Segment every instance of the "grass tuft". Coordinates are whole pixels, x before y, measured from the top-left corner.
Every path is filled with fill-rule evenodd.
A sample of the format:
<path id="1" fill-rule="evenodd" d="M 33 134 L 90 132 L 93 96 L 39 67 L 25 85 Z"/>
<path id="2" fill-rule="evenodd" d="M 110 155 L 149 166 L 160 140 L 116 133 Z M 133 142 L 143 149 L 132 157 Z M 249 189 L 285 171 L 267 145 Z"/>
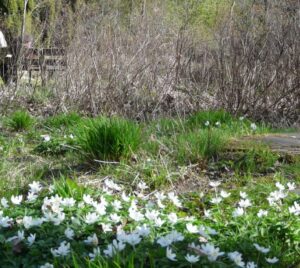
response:
<path id="1" fill-rule="evenodd" d="M 78 127 L 76 136 L 78 144 L 82 151 L 89 160 L 94 160 L 117 161 L 124 157 L 125 158 L 131 155 L 133 151 L 135 151 L 139 145 L 141 140 L 141 132 L 139 126 L 135 123 L 124 119 L 113 117 L 115 118 L 98 117 L 98 118 L 87 120 Z"/>
<path id="2" fill-rule="evenodd" d="M 14 130 L 15 131 L 17 131 L 26 130 L 30 128 L 33 122 L 33 120 L 30 115 L 27 111 L 19 110 L 12 114 L 8 121 L 8 126 Z"/>

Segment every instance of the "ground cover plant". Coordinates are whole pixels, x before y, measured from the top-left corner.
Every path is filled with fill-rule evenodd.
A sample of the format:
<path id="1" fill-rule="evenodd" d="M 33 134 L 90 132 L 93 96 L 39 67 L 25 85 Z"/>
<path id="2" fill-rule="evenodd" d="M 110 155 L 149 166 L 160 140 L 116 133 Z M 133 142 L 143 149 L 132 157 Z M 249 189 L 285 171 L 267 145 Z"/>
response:
<path id="1" fill-rule="evenodd" d="M 266 146 L 252 141 L 253 137 L 276 131 L 267 126 L 242 117 L 234 117 L 222 111 L 210 111 L 196 114 L 190 117 L 161 119 L 144 123 L 138 123 L 120 118 L 86 118 L 73 114 L 65 114 L 44 118 L 33 118 L 35 124 L 26 130 L 16 131 L 6 124 L 7 118 L 1 118 L 0 151 L 0 267 L 292 267 L 300 263 L 299 185 L 300 181 L 299 158 L 273 152 Z M 193 121 L 195 117 L 202 120 Z"/>

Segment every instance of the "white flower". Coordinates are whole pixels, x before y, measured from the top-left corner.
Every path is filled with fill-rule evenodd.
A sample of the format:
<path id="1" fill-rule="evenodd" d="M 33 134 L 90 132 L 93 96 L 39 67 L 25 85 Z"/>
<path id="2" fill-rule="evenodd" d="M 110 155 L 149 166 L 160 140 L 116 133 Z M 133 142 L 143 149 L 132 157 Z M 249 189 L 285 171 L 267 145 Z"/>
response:
<path id="1" fill-rule="evenodd" d="M 291 191 L 295 190 L 296 188 L 296 186 L 294 182 L 292 183 L 288 182 L 287 185 L 288 189 Z"/>
<path id="2" fill-rule="evenodd" d="M 63 241 L 59 244 L 61 245 L 56 249 L 52 249 L 51 247 L 51 252 L 54 257 L 67 256 L 70 252 L 70 243 L 65 242 L 67 241 Z"/>
<path id="3" fill-rule="evenodd" d="M 186 260 L 191 263 L 195 263 L 199 261 L 199 256 L 198 256 L 187 254 L 185 257 Z"/>
<path id="4" fill-rule="evenodd" d="M 132 246 L 134 246 L 140 243 L 142 238 L 137 234 L 136 233 L 132 233 L 127 235 L 126 236 L 126 242 Z"/>
<path id="5" fill-rule="evenodd" d="M 246 266 L 246 268 L 257 268 L 257 265 L 253 262 L 248 262 Z"/>
<path id="6" fill-rule="evenodd" d="M 122 207 L 122 205 L 120 201 L 119 200 L 115 200 L 112 204 L 112 205 L 116 211 L 119 211 Z"/>
<path id="7" fill-rule="evenodd" d="M 107 187 L 113 190 L 120 191 L 123 189 L 117 184 L 112 181 L 113 180 L 106 179 L 104 182 Z"/>
<path id="8" fill-rule="evenodd" d="M 100 203 L 94 202 L 93 205 L 97 214 L 102 215 L 102 216 L 106 214 L 106 204 L 102 202 Z"/>
<path id="9" fill-rule="evenodd" d="M 271 264 L 277 263 L 279 260 L 278 258 L 274 257 L 272 258 L 266 258 L 266 261 Z"/>
<path id="10" fill-rule="evenodd" d="M 0 226 L 6 228 L 6 227 L 10 227 L 13 223 L 13 219 L 6 216 L 3 216 L 3 212 L 1 210 L 0 213 Z"/>
<path id="11" fill-rule="evenodd" d="M 134 220 L 136 221 L 140 221 L 144 220 L 144 215 L 136 210 L 137 209 L 134 209 L 130 207 L 129 210 L 129 217 Z"/>
<path id="12" fill-rule="evenodd" d="M 211 203 L 216 204 L 217 204 L 221 203 L 222 199 L 221 197 L 215 197 L 211 199 Z"/>
<path id="13" fill-rule="evenodd" d="M 30 192 L 29 192 L 27 196 L 27 200 L 30 202 L 36 201 L 36 200 L 38 197 L 39 196 L 34 193 Z"/>
<path id="14" fill-rule="evenodd" d="M 34 218 L 31 216 L 24 216 L 22 222 L 24 226 L 26 229 L 30 229 L 30 228 L 35 226 L 39 226 L 43 223 L 44 219 L 42 218 Z"/>
<path id="15" fill-rule="evenodd" d="M 215 124 L 218 128 L 221 124 L 219 121 L 215 123 Z"/>
<path id="16" fill-rule="evenodd" d="M 30 246 L 34 243 L 36 238 L 36 234 L 30 234 L 30 235 L 27 239 L 29 247 Z"/>
<path id="17" fill-rule="evenodd" d="M 64 232 L 65 235 L 68 239 L 73 240 L 74 235 L 75 235 L 74 231 L 70 228 L 68 227 Z"/>
<path id="18" fill-rule="evenodd" d="M 169 221 L 170 221 L 171 224 L 176 224 L 178 220 L 178 218 L 176 214 L 176 213 L 173 212 L 171 213 L 167 216 Z"/>
<path id="19" fill-rule="evenodd" d="M 289 211 L 290 213 L 295 215 L 296 216 L 300 215 L 300 205 L 295 201 L 293 205 L 294 206 L 289 207 Z"/>
<path id="20" fill-rule="evenodd" d="M 236 251 L 234 252 L 232 252 L 228 253 L 229 258 L 238 266 L 240 267 L 244 267 L 245 265 L 245 263 L 243 262 L 241 253 L 240 253 Z"/>
<path id="21" fill-rule="evenodd" d="M 91 213 L 89 212 L 85 217 L 85 222 L 88 224 L 92 224 L 96 223 L 99 219 L 99 216 L 95 213 Z"/>
<path id="22" fill-rule="evenodd" d="M 155 225 L 156 227 L 160 227 L 166 222 L 160 218 L 157 218 L 155 221 Z"/>
<path id="23" fill-rule="evenodd" d="M 155 196 L 158 200 L 162 201 L 165 200 L 166 196 L 163 192 L 157 192 L 156 194 L 155 192 Z"/>
<path id="24" fill-rule="evenodd" d="M 251 123 L 250 127 L 254 132 L 257 128 L 257 127 L 255 123 Z"/>
<path id="25" fill-rule="evenodd" d="M 110 215 L 110 218 L 112 222 L 117 223 L 121 221 L 121 217 L 115 213 L 114 213 Z"/>
<path id="26" fill-rule="evenodd" d="M 36 181 L 34 181 L 30 184 L 29 185 L 30 190 L 29 191 L 34 194 L 35 194 L 39 193 L 42 189 L 42 187 L 40 183 Z"/>
<path id="27" fill-rule="evenodd" d="M 284 184 L 283 186 L 280 182 L 276 182 L 275 186 L 280 190 L 282 191 L 285 190 Z"/>
<path id="28" fill-rule="evenodd" d="M 220 195 L 222 198 L 226 198 L 230 196 L 232 194 L 230 193 L 229 193 L 223 190 L 221 190 Z"/>
<path id="29" fill-rule="evenodd" d="M 22 201 L 23 198 L 22 195 L 16 196 L 12 195 L 11 198 L 11 202 L 16 205 L 20 205 Z"/>
<path id="30" fill-rule="evenodd" d="M 123 201 L 128 202 L 130 201 L 129 195 L 128 197 L 125 192 L 122 192 L 122 193 L 121 197 Z"/>
<path id="31" fill-rule="evenodd" d="M 217 235 L 218 233 L 215 229 L 208 227 L 206 227 L 207 230 L 210 235 Z"/>
<path id="32" fill-rule="evenodd" d="M 268 253 L 270 250 L 270 248 L 266 248 L 259 245 L 255 243 L 253 244 L 256 249 L 260 252 L 264 254 Z"/>
<path id="33" fill-rule="evenodd" d="M 41 139 L 42 137 L 44 142 L 48 142 L 52 139 L 51 138 L 50 136 L 46 134 L 47 135 L 40 135 Z"/>
<path id="34" fill-rule="evenodd" d="M 224 252 L 220 252 L 220 249 L 212 244 L 208 243 L 201 245 L 201 250 L 203 254 L 207 255 L 209 261 L 213 262 L 217 260 L 218 257 L 224 255 Z"/>
<path id="35" fill-rule="evenodd" d="M 239 193 L 241 198 L 246 199 L 247 197 L 247 193 L 243 192 L 241 192 Z"/>
<path id="36" fill-rule="evenodd" d="M 249 199 L 241 199 L 239 203 L 238 203 L 241 208 L 246 208 L 251 206 L 252 205 Z"/>
<path id="37" fill-rule="evenodd" d="M 151 221 L 153 221 L 157 220 L 158 217 L 160 213 L 158 212 L 160 211 L 154 210 L 151 211 L 147 210 L 145 214 L 145 217 Z"/>
<path id="38" fill-rule="evenodd" d="M 46 264 L 40 266 L 40 268 L 53 268 L 55 267 L 51 264 L 47 262 L 48 263 L 44 263 Z"/>
<path id="39" fill-rule="evenodd" d="M 161 247 L 166 247 L 170 245 L 174 242 L 182 241 L 184 240 L 184 236 L 180 233 L 175 230 L 163 237 L 160 237 L 157 241 L 157 243 L 161 245 Z"/>
<path id="40" fill-rule="evenodd" d="M 106 256 L 113 257 L 114 254 L 121 251 L 125 248 L 126 245 L 122 242 L 118 242 L 118 241 L 114 239 L 112 243 L 108 245 L 106 250 L 103 251 Z"/>
<path id="41" fill-rule="evenodd" d="M 239 207 L 237 208 L 233 211 L 232 217 L 233 216 L 234 217 L 238 217 L 244 215 L 244 209 Z"/>
<path id="42" fill-rule="evenodd" d="M 102 225 L 101 223 L 102 229 L 104 233 L 109 232 L 113 231 L 112 230 L 112 225 L 110 224 L 106 224 L 102 223 Z"/>
<path id="43" fill-rule="evenodd" d="M 138 183 L 137 187 L 143 191 L 144 190 L 148 189 L 149 188 L 145 182 L 142 181 Z"/>
<path id="44" fill-rule="evenodd" d="M 205 126 L 209 126 L 210 124 L 209 120 L 208 122 L 207 120 L 205 123 Z"/>
<path id="45" fill-rule="evenodd" d="M 245 117 L 243 116 L 242 116 L 238 118 L 240 119 L 238 120 L 243 121 Z"/>
<path id="46" fill-rule="evenodd" d="M 207 218 L 211 218 L 211 211 L 209 210 L 204 210 L 204 216 Z"/>
<path id="47" fill-rule="evenodd" d="M 93 253 L 89 253 L 89 257 L 90 257 L 92 261 L 94 261 L 96 257 L 101 255 L 101 252 L 99 247 L 95 247 L 97 248 L 93 248 Z"/>
<path id="48" fill-rule="evenodd" d="M 1 197 L 1 204 L 3 207 L 4 208 L 8 208 L 9 207 L 8 202 L 8 200 L 7 199 L 3 197 L 2 199 Z"/>
<path id="49" fill-rule="evenodd" d="M 95 233 L 91 236 L 88 236 L 86 240 L 82 241 L 85 243 L 89 245 L 97 246 L 98 244 L 98 239 L 96 234 Z"/>
<path id="50" fill-rule="evenodd" d="M 176 254 L 171 251 L 173 250 L 169 247 L 167 247 L 166 252 L 166 256 L 169 260 L 173 261 L 177 261 L 176 258 Z"/>
<path id="51" fill-rule="evenodd" d="M 24 231 L 23 230 L 19 230 L 17 234 L 18 239 L 21 241 L 25 239 Z"/>
<path id="52" fill-rule="evenodd" d="M 268 215 L 268 211 L 262 209 L 261 208 L 257 214 L 258 217 L 260 218 L 264 216 L 267 216 Z"/>
<path id="53" fill-rule="evenodd" d="M 73 200 L 75 199 L 71 197 L 72 198 L 65 198 L 61 201 L 61 205 L 65 206 L 66 207 L 73 207 L 75 205 L 76 201 L 77 200 Z"/>
<path id="54" fill-rule="evenodd" d="M 186 229 L 187 229 L 189 233 L 198 233 L 199 232 L 199 228 L 191 223 L 187 223 L 186 225 Z"/>
<path id="55" fill-rule="evenodd" d="M 214 188 L 216 188 L 221 185 L 221 182 L 218 181 L 214 182 L 213 181 L 209 183 L 209 187 L 210 186 Z"/>
<path id="56" fill-rule="evenodd" d="M 150 235 L 150 228 L 146 225 L 145 224 L 141 226 L 137 226 L 134 232 L 135 234 L 136 232 L 139 236 L 143 237 L 146 237 Z"/>
<path id="57" fill-rule="evenodd" d="M 91 205 L 95 202 L 94 201 L 92 197 L 88 194 L 84 194 L 83 196 L 83 200 L 86 204 Z"/>
<path id="58" fill-rule="evenodd" d="M 169 198 L 173 203 L 176 207 L 182 207 L 182 205 L 180 201 L 179 200 L 178 196 L 175 195 L 174 192 L 170 192 L 169 194 L 168 192 L 168 196 Z"/>

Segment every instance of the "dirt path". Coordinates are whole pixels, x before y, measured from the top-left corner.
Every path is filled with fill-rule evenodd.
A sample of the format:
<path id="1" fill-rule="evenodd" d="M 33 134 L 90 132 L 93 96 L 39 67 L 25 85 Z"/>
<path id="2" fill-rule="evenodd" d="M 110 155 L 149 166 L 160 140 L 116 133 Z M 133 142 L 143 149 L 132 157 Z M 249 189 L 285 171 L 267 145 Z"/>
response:
<path id="1" fill-rule="evenodd" d="M 265 136 L 259 138 L 261 141 L 269 145 L 272 150 L 279 152 L 281 152 L 295 155 L 296 154 L 300 154 L 300 132 L 296 133 L 280 134 L 272 134 Z"/>

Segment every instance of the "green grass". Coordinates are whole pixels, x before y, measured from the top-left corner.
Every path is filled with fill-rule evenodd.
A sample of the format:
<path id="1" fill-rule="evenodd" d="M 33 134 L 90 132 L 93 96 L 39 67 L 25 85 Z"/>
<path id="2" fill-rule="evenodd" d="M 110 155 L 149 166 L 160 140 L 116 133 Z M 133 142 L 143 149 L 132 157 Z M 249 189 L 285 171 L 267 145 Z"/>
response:
<path id="1" fill-rule="evenodd" d="M 42 124 L 47 127 L 50 128 L 55 128 L 70 127 L 75 125 L 79 123 L 82 119 L 80 115 L 74 112 L 70 112 L 72 113 L 60 114 L 46 118 Z"/>
<path id="2" fill-rule="evenodd" d="M 122 158 L 129 157 L 139 146 L 141 139 L 141 131 L 139 127 L 136 123 L 120 118 L 114 118 L 98 117 L 100 118 L 91 119 L 84 121 L 76 130 L 76 137 L 78 145 L 87 159 L 93 161 L 93 160 L 108 161 L 118 161 Z"/>
<path id="3" fill-rule="evenodd" d="M 15 131 L 20 131 L 29 129 L 32 125 L 33 124 L 33 120 L 29 113 L 27 111 L 19 110 L 18 110 L 11 115 L 7 122 L 8 126 L 14 130 Z"/>

